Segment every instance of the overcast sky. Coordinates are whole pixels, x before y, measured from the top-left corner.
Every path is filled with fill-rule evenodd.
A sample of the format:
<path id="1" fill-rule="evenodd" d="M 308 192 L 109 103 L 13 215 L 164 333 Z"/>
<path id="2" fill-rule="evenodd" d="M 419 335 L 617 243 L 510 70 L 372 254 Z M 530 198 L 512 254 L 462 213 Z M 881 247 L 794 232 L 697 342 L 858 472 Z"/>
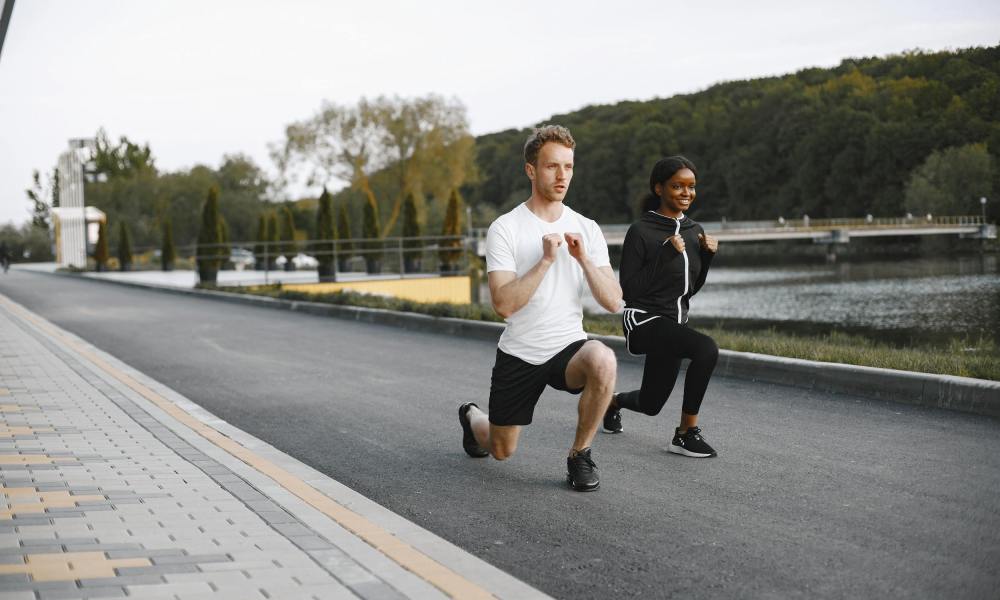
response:
<path id="1" fill-rule="evenodd" d="M 243 152 L 272 172 L 266 144 L 281 139 L 284 125 L 315 113 L 323 99 L 349 104 L 362 96 L 442 94 L 459 98 L 467 107 L 472 131 L 476 134 L 529 125 L 590 104 L 659 97 L 700 90 L 718 82 L 781 74 L 812 66 L 833 67 L 844 58 L 898 53 L 910 49 L 938 50 L 1000 44 L 1000 2 L 986 0 L 787 2 L 702 1 L 504 2 L 368 0 L 352 2 L 224 0 L 17 0 L 0 59 L 0 222 L 27 220 L 29 206 L 24 193 L 34 169 L 51 170 L 70 137 L 91 137 L 102 126 L 111 134 L 150 144 L 160 170 L 174 170 L 200 163 L 217 166 L 224 154 Z"/>

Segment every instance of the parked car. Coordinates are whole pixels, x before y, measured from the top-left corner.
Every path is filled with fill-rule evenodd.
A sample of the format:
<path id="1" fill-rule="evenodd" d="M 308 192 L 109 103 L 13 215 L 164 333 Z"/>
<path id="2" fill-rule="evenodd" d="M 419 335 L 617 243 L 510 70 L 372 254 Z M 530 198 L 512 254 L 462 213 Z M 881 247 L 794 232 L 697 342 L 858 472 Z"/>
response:
<path id="1" fill-rule="evenodd" d="M 303 253 L 298 253 L 292 260 L 293 263 L 296 269 L 314 269 L 318 267 L 318 259 Z M 275 261 L 275 264 L 279 267 L 283 267 L 288 260 L 283 256 L 279 256 Z"/>
<path id="2" fill-rule="evenodd" d="M 252 268 L 255 264 L 255 258 L 251 250 L 244 248 L 236 247 L 231 249 L 229 261 L 237 271 L 241 271 L 247 268 Z"/>

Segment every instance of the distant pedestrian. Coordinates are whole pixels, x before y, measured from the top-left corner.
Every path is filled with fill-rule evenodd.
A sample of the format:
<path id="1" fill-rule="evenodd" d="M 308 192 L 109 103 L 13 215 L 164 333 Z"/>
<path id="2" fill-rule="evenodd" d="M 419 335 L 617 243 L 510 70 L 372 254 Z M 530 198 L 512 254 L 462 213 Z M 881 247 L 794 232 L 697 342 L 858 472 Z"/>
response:
<path id="1" fill-rule="evenodd" d="M 650 193 L 640 219 L 629 227 L 623 244 L 620 277 L 625 303 L 623 326 L 628 352 L 646 355 L 641 389 L 616 394 L 604 418 L 604 429 L 611 433 L 622 432 L 621 407 L 655 417 L 660 412 L 675 385 L 682 359 L 690 359 L 685 378 L 680 424 L 675 431 L 668 451 L 686 456 L 702 458 L 716 456 L 715 450 L 705 441 L 697 424 L 700 407 L 718 358 L 718 346 L 710 337 L 687 326 L 690 299 L 701 289 L 718 246 L 718 241 L 685 214 L 695 200 L 697 171 L 693 162 L 681 156 L 672 156 L 656 162 L 650 177 Z"/>
<path id="2" fill-rule="evenodd" d="M 613 351 L 599 341 L 588 341 L 582 326 L 582 294 L 587 286 L 600 305 L 613 313 L 621 307 L 621 290 L 610 264 L 606 241 L 598 225 L 563 204 L 573 175 L 575 143 L 568 129 L 552 125 L 534 130 L 524 148 L 525 170 L 533 188 L 529 199 L 495 220 L 489 228 L 486 246 L 488 280 L 494 309 L 505 318 L 507 325 L 499 341 L 491 382 L 488 415 L 471 402 L 458 407 L 465 451 L 472 457 L 492 456 L 501 461 L 514 454 L 522 427 L 531 423 L 536 403 L 547 385 L 579 396 L 576 432 L 567 460 L 567 480 L 574 491 L 596 490 L 600 482 L 590 446 L 611 399 L 616 377 L 616 361 Z"/>
<path id="3" fill-rule="evenodd" d="M 3 272 L 7 273 L 10 263 L 10 253 L 6 241 L 0 241 L 0 266 L 2 266 Z"/>

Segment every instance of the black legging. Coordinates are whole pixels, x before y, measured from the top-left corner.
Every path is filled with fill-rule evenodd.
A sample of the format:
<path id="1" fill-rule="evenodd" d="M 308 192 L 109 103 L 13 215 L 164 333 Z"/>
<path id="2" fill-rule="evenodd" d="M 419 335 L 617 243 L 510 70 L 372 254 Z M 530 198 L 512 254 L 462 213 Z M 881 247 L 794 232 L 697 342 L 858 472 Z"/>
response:
<path id="1" fill-rule="evenodd" d="M 691 360 L 686 372 L 682 411 L 687 414 L 697 415 L 718 357 L 718 347 L 711 337 L 660 316 L 633 328 L 628 337 L 629 350 L 634 354 L 646 354 L 641 389 L 617 394 L 616 401 L 618 406 L 652 416 L 658 414 L 666 402 L 679 374 L 681 359 L 686 358 Z"/>

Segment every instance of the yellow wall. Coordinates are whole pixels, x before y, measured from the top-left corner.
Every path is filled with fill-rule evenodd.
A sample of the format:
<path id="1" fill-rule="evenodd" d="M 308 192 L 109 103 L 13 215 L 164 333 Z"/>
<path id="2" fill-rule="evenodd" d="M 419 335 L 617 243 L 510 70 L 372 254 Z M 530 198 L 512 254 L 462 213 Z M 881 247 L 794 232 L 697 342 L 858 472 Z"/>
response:
<path id="1" fill-rule="evenodd" d="M 362 293 L 389 296 L 421 302 L 446 302 L 460 304 L 467 304 L 471 302 L 470 278 L 466 276 L 456 276 L 452 277 L 430 277 L 326 283 L 300 284 L 283 284 L 281 289 L 311 293 L 328 293 L 346 290 Z"/>

